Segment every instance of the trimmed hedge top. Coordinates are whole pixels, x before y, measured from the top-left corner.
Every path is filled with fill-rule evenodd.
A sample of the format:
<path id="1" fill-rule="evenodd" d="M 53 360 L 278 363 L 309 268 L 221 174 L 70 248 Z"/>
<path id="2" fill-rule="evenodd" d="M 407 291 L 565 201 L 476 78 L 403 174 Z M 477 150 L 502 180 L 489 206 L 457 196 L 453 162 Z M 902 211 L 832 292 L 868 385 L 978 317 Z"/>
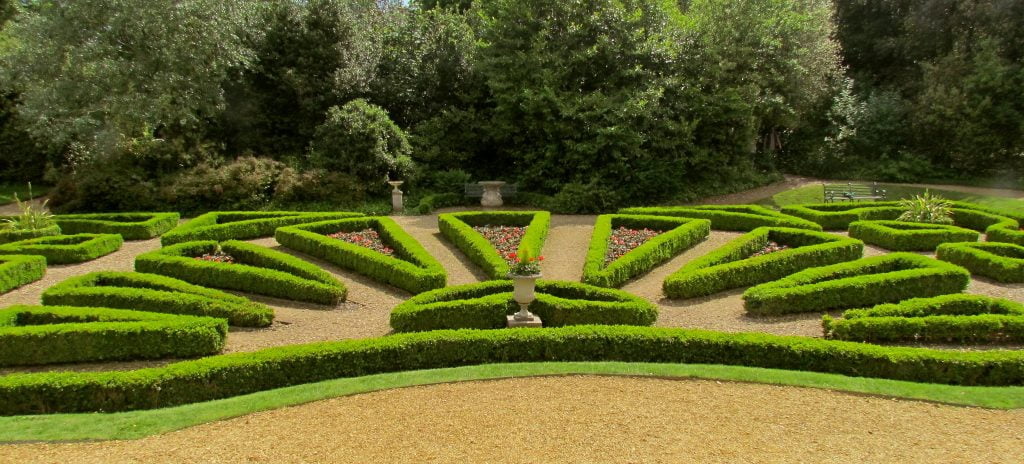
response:
<path id="1" fill-rule="evenodd" d="M 55 216 L 54 220 L 65 234 L 92 233 L 119 234 L 126 240 L 143 240 L 156 237 L 177 226 L 181 215 L 173 213 L 114 213 L 61 215 Z"/>
<path id="2" fill-rule="evenodd" d="M 519 307 L 512 297 L 513 283 L 507 279 L 440 289 L 418 295 L 395 307 L 391 314 L 391 326 L 397 332 L 406 332 L 464 328 L 485 329 L 506 328 L 506 316 L 518 311 Z M 592 324 L 613 325 L 652 325 L 657 318 L 657 307 L 642 299 L 619 290 L 601 288 L 579 283 L 541 280 L 537 284 L 537 298 L 528 308 L 542 318 L 545 327 Z"/>
<path id="3" fill-rule="evenodd" d="M 173 278 L 159 275 L 133 272 L 95 272 L 70 278 L 47 289 L 42 295 L 43 305 L 61 305 L 115 308 L 164 313 L 213 317 L 227 319 L 230 325 L 239 326 L 264 327 L 270 325 L 274 316 L 272 309 L 262 304 L 250 301 L 246 298 L 221 291 L 195 285 Z"/>
<path id="4" fill-rule="evenodd" d="M 904 211 L 899 202 L 893 201 L 882 202 L 836 203 L 825 203 L 784 206 L 782 212 L 818 223 L 826 230 L 843 230 L 848 228 L 852 221 L 896 220 Z M 978 231 L 987 231 L 1007 227 L 1019 227 L 1019 221 L 1024 218 L 1014 213 L 997 210 L 973 203 L 952 201 L 954 225 Z"/>
<path id="5" fill-rule="evenodd" d="M 936 258 L 962 266 L 977 275 L 985 276 L 1004 283 L 1019 283 L 1024 282 L 1024 246 L 1008 243 L 989 242 L 985 243 L 951 243 L 940 245 L 937 250 Z"/>
<path id="6" fill-rule="evenodd" d="M 858 259 L 863 254 L 863 245 L 861 241 L 822 232 L 792 228 L 762 227 L 735 239 L 712 252 L 687 264 L 666 278 L 663 284 L 664 293 L 671 298 L 690 298 L 709 295 L 729 289 L 753 285 L 778 279 L 804 269 Z M 752 256 L 767 247 L 771 241 L 790 248 L 757 256 Z"/>
<path id="7" fill-rule="evenodd" d="M 41 306 L 13 306 L 0 311 L 0 357 L 0 366 L 17 366 L 62 363 L 191 357 L 218 353 L 222 349 L 227 332 L 227 322 L 221 319 L 163 314 L 137 311 L 87 307 Z"/>
<path id="8" fill-rule="evenodd" d="M 980 234 L 976 231 L 959 227 L 948 225 L 878 220 L 880 221 L 855 221 L 849 224 L 849 236 L 854 237 L 889 250 L 900 251 L 931 251 L 936 249 L 940 244 L 950 242 L 977 242 Z"/>
<path id="9" fill-rule="evenodd" d="M 45 274 L 46 266 L 46 258 L 42 256 L 30 255 L 8 255 L 6 256 L 0 256 L 0 294 L 4 293 L 29 283 L 42 279 Z"/>
<path id="10" fill-rule="evenodd" d="M 808 312 L 864 307 L 882 303 L 894 302 L 916 297 L 927 297 L 962 292 L 968 286 L 970 275 L 968 271 L 960 267 L 924 256 L 911 253 L 894 253 L 886 255 L 805 270 L 773 282 L 765 283 L 748 289 L 743 295 L 744 305 L 748 313 L 762 315 Z"/>
<path id="11" fill-rule="evenodd" d="M 701 206 L 644 207 L 625 208 L 618 211 L 623 214 L 633 214 L 680 217 L 711 220 L 711 229 L 733 231 L 750 231 L 759 227 L 787 227 L 821 231 L 821 226 L 813 222 L 791 215 L 781 213 L 759 205 L 703 205 Z"/>
<path id="12" fill-rule="evenodd" d="M 61 235 L 62 231 L 58 225 L 51 226 L 35 230 L 12 230 L 4 228 L 0 228 L 0 244 L 12 243 L 29 239 L 48 236 L 54 236 Z M 5 217 L 0 216 L 0 219 L 5 219 Z"/>
<path id="13" fill-rule="evenodd" d="M 201 241 L 181 243 L 140 255 L 136 258 L 135 267 L 137 271 L 164 275 L 176 278 L 199 285 L 245 292 L 298 301 L 304 301 L 327 305 L 334 305 L 345 300 L 347 290 L 343 284 L 318 266 L 284 253 L 250 243 L 233 240 L 219 243 L 215 241 Z M 201 260 L 195 258 L 207 254 L 214 254 L 218 249 L 235 258 L 235 263 L 226 263 Z"/>
<path id="14" fill-rule="evenodd" d="M 530 211 L 524 212 L 514 211 L 512 212 L 466 212 L 442 214 L 438 216 L 438 225 L 442 235 L 463 252 L 473 262 L 481 267 L 491 279 L 506 279 L 509 271 L 508 263 L 485 237 L 472 228 L 476 226 L 505 226 L 528 227 L 518 249 L 518 255 L 540 257 L 550 224 L 550 213 L 545 211 Z"/>
<path id="15" fill-rule="evenodd" d="M 443 266 L 414 238 L 403 230 L 394 220 L 386 217 L 364 217 L 320 222 L 280 228 L 275 234 L 276 240 L 284 246 L 321 259 L 343 268 L 348 269 L 413 293 L 417 293 L 445 286 L 447 277 Z M 376 230 L 383 241 L 393 249 L 395 256 L 388 256 L 371 249 L 327 236 L 332 233 L 358 231 L 368 228 Z"/>
<path id="16" fill-rule="evenodd" d="M 79 234 L 75 235 L 62 235 L 41 237 L 0 245 L 0 254 L 37 255 L 45 257 L 49 265 L 58 264 L 70 264 L 83 262 L 95 259 L 117 251 L 123 243 L 122 236 L 115 234 Z"/>
<path id="17" fill-rule="evenodd" d="M 360 213 L 347 212 L 261 212 L 232 211 L 234 212 L 211 212 L 198 216 L 168 232 L 161 237 L 162 246 L 191 241 L 210 240 L 246 240 L 272 236 L 279 227 L 329 220 L 364 216 Z"/>
<path id="18" fill-rule="evenodd" d="M 658 216 L 613 214 L 599 216 L 596 220 L 582 275 L 582 282 L 603 287 L 619 287 L 629 280 L 645 273 L 661 263 L 665 262 L 708 237 L 710 233 L 711 221 L 704 219 L 693 219 Z M 619 227 L 626 227 L 632 229 L 649 228 L 663 232 L 605 266 L 605 258 L 613 230 Z"/>

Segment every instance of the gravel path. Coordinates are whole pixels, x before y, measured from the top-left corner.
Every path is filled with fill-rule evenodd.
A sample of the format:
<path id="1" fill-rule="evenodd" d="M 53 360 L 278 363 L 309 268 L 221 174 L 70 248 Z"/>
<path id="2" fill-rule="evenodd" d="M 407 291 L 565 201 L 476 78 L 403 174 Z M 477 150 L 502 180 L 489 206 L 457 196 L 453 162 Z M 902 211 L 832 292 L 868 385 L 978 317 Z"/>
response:
<path id="1" fill-rule="evenodd" d="M 841 393 L 826 390 L 726 382 L 615 377 L 569 376 L 458 383 L 391 390 L 333 399 L 260 413 L 134 441 L 0 446 L 0 462 L 93 463 L 149 462 L 506 462 L 510 463 L 647 462 L 753 462 L 1004 463 L 1019 462 L 1024 435 L 1024 411 L 995 411 Z M 515 401 L 526 391 L 529 401 Z"/>

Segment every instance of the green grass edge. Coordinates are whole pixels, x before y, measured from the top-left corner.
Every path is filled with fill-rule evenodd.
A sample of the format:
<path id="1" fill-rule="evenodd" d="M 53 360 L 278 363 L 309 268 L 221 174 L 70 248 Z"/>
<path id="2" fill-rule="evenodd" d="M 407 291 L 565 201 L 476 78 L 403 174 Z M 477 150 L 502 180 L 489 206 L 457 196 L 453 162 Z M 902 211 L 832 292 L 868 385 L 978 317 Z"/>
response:
<path id="1" fill-rule="evenodd" d="M 659 378 L 719 380 L 826 389 L 843 392 L 993 409 L 1024 409 L 1024 387 L 966 387 L 847 376 L 809 372 L 722 365 L 607 362 L 547 362 L 540 363 L 491 364 L 382 374 L 332 380 L 277 389 L 219 400 L 160 409 L 115 413 L 62 414 L 0 417 L 0 443 L 129 439 L 136 439 L 253 413 L 338 397 L 397 388 L 445 383 L 523 377 L 571 375 L 618 375 Z"/>

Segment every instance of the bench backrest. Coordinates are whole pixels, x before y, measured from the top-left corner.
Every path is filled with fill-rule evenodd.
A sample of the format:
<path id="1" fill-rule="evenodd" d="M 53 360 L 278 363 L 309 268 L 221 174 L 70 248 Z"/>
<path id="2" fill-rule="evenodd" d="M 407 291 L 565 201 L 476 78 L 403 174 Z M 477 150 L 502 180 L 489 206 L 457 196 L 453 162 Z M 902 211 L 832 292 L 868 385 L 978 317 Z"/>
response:
<path id="1" fill-rule="evenodd" d="M 861 198 L 884 199 L 886 195 L 885 190 L 880 188 L 876 182 L 870 185 L 866 184 L 849 183 L 843 184 L 832 184 L 824 183 L 824 196 L 826 201 L 836 198 Z"/>

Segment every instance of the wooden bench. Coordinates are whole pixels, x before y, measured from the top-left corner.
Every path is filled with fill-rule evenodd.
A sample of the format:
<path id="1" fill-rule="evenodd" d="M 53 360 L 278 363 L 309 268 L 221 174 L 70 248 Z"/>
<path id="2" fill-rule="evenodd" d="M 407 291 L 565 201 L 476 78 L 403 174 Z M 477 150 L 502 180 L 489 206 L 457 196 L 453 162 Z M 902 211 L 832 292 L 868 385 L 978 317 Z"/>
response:
<path id="1" fill-rule="evenodd" d="M 865 200 L 869 201 L 886 200 L 886 191 L 880 188 L 877 183 L 872 183 L 871 185 L 850 183 L 844 184 L 832 184 L 824 183 L 824 201 L 827 203 L 839 201 L 860 201 Z"/>

